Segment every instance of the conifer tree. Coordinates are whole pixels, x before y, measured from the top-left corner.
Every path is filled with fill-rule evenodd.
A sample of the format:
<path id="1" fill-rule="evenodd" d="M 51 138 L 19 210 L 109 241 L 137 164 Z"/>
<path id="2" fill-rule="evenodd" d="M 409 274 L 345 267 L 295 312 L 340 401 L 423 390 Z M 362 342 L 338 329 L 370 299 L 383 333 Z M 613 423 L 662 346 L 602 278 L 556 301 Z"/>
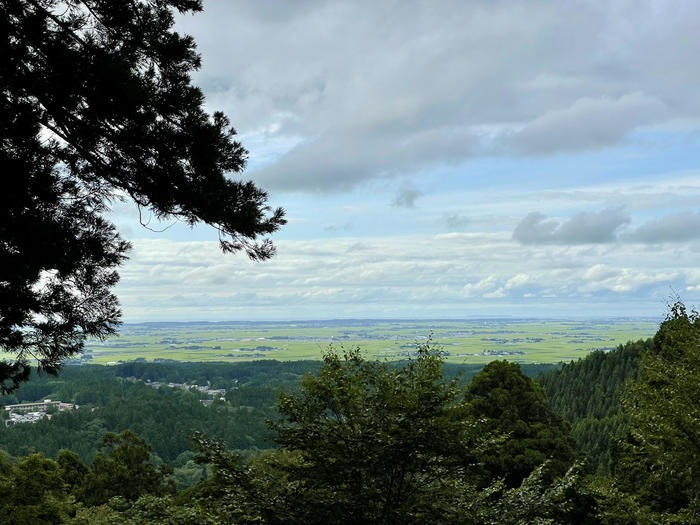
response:
<path id="1" fill-rule="evenodd" d="M 626 453 L 617 469 L 618 475 L 643 496 L 646 504 L 656 511 L 683 516 L 693 516 L 700 521 L 700 317 L 696 311 L 688 311 L 683 303 L 679 301 L 674 304 L 653 340 L 653 347 L 642 357 L 638 380 L 631 383 L 623 402 L 630 419 L 630 437 Z"/>
<path id="2" fill-rule="evenodd" d="M 275 250 L 267 236 L 285 223 L 283 210 L 268 207 L 267 194 L 252 182 L 225 176 L 243 171 L 248 156 L 223 113 L 206 114 L 202 91 L 191 83 L 190 74 L 201 65 L 192 38 L 173 32 L 174 12 L 201 11 L 200 0 L 0 0 L 0 171 L 4 180 L 0 198 L 0 351 L 16 354 L 14 360 L 0 362 L 0 392 L 8 393 L 29 377 L 32 362 L 42 371 L 55 373 L 64 359 L 80 351 L 86 336 L 104 337 L 114 332 L 121 316 L 118 302 L 111 290 L 118 279 L 117 268 L 125 258 L 129 245 L 103 215 L 115 199 L 130 199 L 160 219 L 178 219 L 190 225 L 203 222 L 216 228 L 223 252 L 244 251 L 255 260 L 269 258 Z"/>
<path id="3" fill-rule="evenodd" d="M 503 477 L 507 486 L 516 487 L 539 466 L 547 461 L 551 470 L 558 474 L 563 474 L 573 461 L 575 454 L 573 441 L 569 435 L 569 428 L 547 405 L 543 388 L 521 372 L 518 364 L 503 360 L 490 362 L 468 385 L 470 414 L 477 419 L 485 419 L 486 428 L 492 433 L 504 436 L 503 442 L 493 449 L 485 452 L 480 460 L 483 466 L 484 483 L 488 484 Z"/>

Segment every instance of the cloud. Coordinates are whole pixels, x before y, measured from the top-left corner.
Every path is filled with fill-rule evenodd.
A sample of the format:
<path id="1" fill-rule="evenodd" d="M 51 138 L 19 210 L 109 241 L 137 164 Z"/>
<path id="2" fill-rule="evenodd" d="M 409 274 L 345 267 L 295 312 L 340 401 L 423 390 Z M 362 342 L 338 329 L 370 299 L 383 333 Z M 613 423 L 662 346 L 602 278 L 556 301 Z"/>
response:
<path id="1" fill-rule="evenodd" d="M 464 296 L 468 298 L 495 299 L 500 299 L 506 297 L 506 293 L 503 287 L 499 286 L 500 280 L 494 275 L 490 275 L 475 283 L 467 283 L 462 290 Z"/>
<path id="2" fill-rule="evenodd" d="M 596 212 L 580 212 L 569 219 L 562 221 L 548 218 L 539 212 L 530 213 L 515 228 L 512 236 L 514 240 L 523 244 L 573 244 L 606 243 L 615 241 L 618 228 L 629 222 L 630 218 L 621 208 L 611 208 Z"/>
<path id="3" fill-rule="evenodd" d="M 470 218 L 464 215 L 459 214 L 455 213 L 452 213 L 443 215 L 443 221 L 446 227 L 451 230 L 458 230 L 462 229 L 466 227 L 471 223 Z"/>
<path id="4" fill-rule="evenodd" d="M 508 280 L 505 284 L 504 288 L 509 289 L 520 288 L 527 285 L 531 283 L 532 281 L 531 277 L 527 274 L 523 273 L 519 273 L 514 276 Z"/>
<path id="5" fill-rule="evenodd" d="M 628 268 L 611 268 L 602 264 L 597 264 L 590 268 L 583 274 L 583 278 L 588 283 L 581 286 L 581 291 L 586 291 L 609 290 L 616 293 L 631 292 L 645 286 L 660 283 L 670 283 L 678 279 L 681 275 L 677 272 L 661 271 L 645 271 L 635 270 Z"/>
<path id="6" fill-rule="evenodd" d="M 326 231 L 334 232 L 341 231 L 346 231 L 351 229 L 352 227 L 350 223 L 347 222 L 342 224 L 332 223 L 326 224 L 322 227 Z"/>
<path id="7" fill-rule="evenodd" d="M 418 172 L 429 167 L 456 164 L 463 160 L 476 143 L 476 137 L 468 131 L 457 127 L 446 127 L 438 129 L 388 132 L 384 130 L 331 129 L 319 137 L 305 141 L 279 157 L 275 162 L 255 171 L 255 178 L 263 184 L 277 189 L 319 192 L 346 190 L 368 180 L 395 177 Z"/>
<path id="8" fill-rule="evenodd" d="M 613 146 L 621 140 L 631 131 L 644 124 L 662 120 L 666 112 L 662 102 L 639 93 L 632 93 L 613 99 L 605 97 L 597 98 L 582 98 L 575 101 L 567 108 L 550 111 L 538 117 L 511 136 L 508 141 L 520 153 L 541 155 L 562 152 L 587 150 Z"/>
<path id="9" fill-rule="evenodd" d="M 395 198 L 391 204 L 396 207 L 411 208 L 415 208 L 415 202 L 417 198 L 421 196 L 421 192 L 410 186 L 406 185 L 402 185 L 399 189 L 397 194 Z"/>
<path id="10" fill-rule="evenodd" d="M 618 274 L 615 270 L 604 264 L 598 263 L 586 270 L 583 275 L 583 279 L 590 281 L 597 282 L 606 280 L 614 277 Z"/>
<path id="11" fill-rule="evenodd" d="M 249 174 L 265 188 L 277 191 L 344 191 L 373 180 L 410 175 L 453 165 L 484 155 L 548 155 L 564 152 L 596 150 L 614 145 L 640 129 L 660 131 L 682 119 L 687 130 L 698 130 L 700 119 L 700 68 L 696 67 L 700 48 L 695 21 L 700 17 L 699 3 L 584 2 L 577 5 L 575 16 L 565 3 L 516 1 L 510 2 L 402 2 L 340 1 L 276 3 L 243 0 L 233 10 L 227 2 L 208 2 L 203 15 L 178 17 L 178 30 L 195 35 L 204 64 L 196 79 L 206 93 L 208 107 L 226 111 L 250 148 L 254 167 Z"/>
<path id="12" fill-rule="evenodd" d="M 117 289 L 127 321 L 179 319 L 188 320 L 327 318 L 387 316 L 450 317 L 491 314 L 562 315 L 566 312 L 582 315 L 601 315 L 603 306 L 610 315 L 629 315 L 631 308 L 658 315 L 670 286 L 688 291 L 688 302 L 699 302 L 700 278 L 697 268 L 697 252 L 685 245 L 651 247 L 640 243 L 619 243 L 612 245 L 522 245 L 500 234 L 483 234 L 389 236 L 370 238 L 325 238 L 302 241 L 279 241 L 277 257 L 263 263 L 252 263 L 245 258 L 221 254 L 217 242 L 177 242 L 162 240 L 135 240 L 131 259 L 125 263 Z M 567 298 L 552 306 L 555 297 Z"/>
<path id="13" fill-rule="evenodd" d="M 683 242 L 693 240 L 700 239 L 700 212 L 689 212 L 688 211 L 666 216 L 652 220 L 625 234 L 623 239 L 634 242 L 654 243 L 677 242 Z"/>

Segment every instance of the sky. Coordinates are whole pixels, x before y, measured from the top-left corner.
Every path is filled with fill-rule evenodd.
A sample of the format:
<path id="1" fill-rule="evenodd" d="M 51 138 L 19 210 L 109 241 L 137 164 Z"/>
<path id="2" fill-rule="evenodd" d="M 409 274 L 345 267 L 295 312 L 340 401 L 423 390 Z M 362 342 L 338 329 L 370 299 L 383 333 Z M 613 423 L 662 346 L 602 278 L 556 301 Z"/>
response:
<path id="1" fill-rule="evenodd" d="M 289 223 L 272 237 L 278 254 L 263 264 L 219 252 L 216 231 L 203 225 L 192 229 L 180 223 L 148 224 L 160 234 L 141 227 L 134 204 L 116 204 L 110 216 L 133 246 L 117 289 L 126 321 L 381 318 L 560 317 L 663 317 L 669 298 L 677 294 L 688 304 L 700 304 L 700 39 L 700 3 L 693 1 L 389 1 L 248 1 L 208 0 L 202 14 L 178 16 L 177 31 L 194 36 L 203 62 L 193 81 L 205 92 L 207 109 L 226 112 L 250 155 L 246 171 L 230 176 L 253 181 L 270 193 L 271 205 L 285 207 Z"/>

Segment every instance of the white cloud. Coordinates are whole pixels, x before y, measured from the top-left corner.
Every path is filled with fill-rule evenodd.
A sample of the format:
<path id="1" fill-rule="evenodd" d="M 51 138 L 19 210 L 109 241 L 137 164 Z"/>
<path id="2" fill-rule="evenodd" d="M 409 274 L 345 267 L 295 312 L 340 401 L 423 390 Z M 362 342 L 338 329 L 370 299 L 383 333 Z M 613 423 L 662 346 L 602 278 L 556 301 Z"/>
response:
<path id="1" fill-rule="evenodd" d="M 583 278 L 587 280 L 597 282 L 612 278 L 617 275 L 617 271 L 604 264 L 598 264 L 594 265 L 584 272 Z"/>
<path id="2" fill-rule="evenodd" d="M 665 271 L 651 272 L 647 272 L 623 268 L 608 272 L 606 277 L 596 279 L 581 287 L 581 290 L 586 291 L 609 290 L 615 292 L 631 292 L 636 290 L 643 286 L 658 283 L 671 283 L 677 280 L 681 275 L 677 272 L 669 272 Z"/>
<path id="3" fill-rule="evenodd" d="M 621 208 L 613 208 L 595 212 L 580 212 L 567 220 L 560 220 L 550 219 L 538 212 L 530 213 L 518 224 L 513 232 L 513 239 L 524 244 L 571 244 L 604 243 L 611 242 L 616 239 L 616 231 L 623 225 L 629 222 L 630 218 Z"/>
<path id="4" fill-rule="evenodd" d="M 331 0 L 317 3 L 239 2 L 234 10 L 227 2 L 208 2 L 203 15 L 179 18 L 179 30 L 194 34 L 204 61 L 197 81 L 204 87 L 210 107 L 226 111 L 253 149 L 251 158 L 264 157 L 255 170 L 256 180 L 270 190 L 341 191 L 369 180 L 416 173 L 446 165 L 456 165 L 479 155 L 542 154 L 600 149 L 615 145 L 637 129 L 694 131 L 700 121 L 700 95 L 694 88 L 700 80 L 697 58 L 700 48 L 694 21 L 700 17 L 700 5 L 695 3 L 583 2 L 573 8 L 557 2 L 383 2 Z"/>
<path id="5" fill-rule="evenodd" d="M 220 254 L 216 241 L 181 243 L 163 240 L 136 240 L 131 260 L 124 267 L 118 290 L 128 320 L 178 319 L 333 318 L 356 316 L 470 316 L 489 313 L 517 315 L 562 315 L 566 310 L 581 314 L 601 315 L 600 304 L 605 303 L 610 314 L 628 315 L 631 303 L 647 314 L 658 314 L 671 288 L 687 290 L 689 303 L 698 292 L 697 253 L 690 246 L 649 249 L 642 244 L 562 246 L 558 245 L 521 245 L 502 235 L 459 235 L 325 239 L 280 242 L 277 258 L 257 265 L 244 258 Z M 632 269 L 629 260 L 639 261 Z"/>
<path id="6" fill-rule="evenodd" d="M 505 283 L 504 288 L 507 290 L 518 288 L 520 288 L 532 282 L 531 277 L 527 274 L 523 273 L 519 273 L 511 278 Z"/>
<path id="7" fill-rule="evenodd" d="M 506 297 L 506 294 L 502 287 L 497 289 L 491 292 L 484 293 L 482 297 L 486 299 L 497 299 Z"/>
<path id="8" fill-rule="evenodd" d="M 494 275 L 490 275 L 482 279 L 475 283 L 468 283 L 464 285 L 463 290 L 465 297 L 484 297 L 486 293 L 492 292 L 497 285 L 497 280 Z"/>

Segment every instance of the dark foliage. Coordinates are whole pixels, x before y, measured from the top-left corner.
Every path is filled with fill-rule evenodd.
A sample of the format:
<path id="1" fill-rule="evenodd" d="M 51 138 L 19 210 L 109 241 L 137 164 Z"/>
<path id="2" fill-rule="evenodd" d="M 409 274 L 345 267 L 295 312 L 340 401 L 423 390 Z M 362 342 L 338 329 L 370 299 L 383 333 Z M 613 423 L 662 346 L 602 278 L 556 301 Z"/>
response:
<path id="1" fill-rule="evenodd" d="M 223 113 L 206 114 L 202 92 L 191 84 L 190 74 L 201 64 L 192 38 L 172 32 L 173 11 L 199 11 L 202 5 L 196 0 L 117 2 L 98 0 L 1 0 L 0 5 L 0 165 L 4 186 L 0 196 L 0 349 L 16 354 L 16 360 L 0 363 L 0 392 L 10 392 L 28 378 L 32 361 L 44 372 L 55 373 L 64 359 L 80 351 L 86 336 L 102 338 L 113 333 L 120 317 L 118 302 L 110 291 L 118 278 L 116 268 L 123 260 L 129 246 L 102 215 L 114 199 L 129 198 L 161 219 L 175 218 L 192 225 L 201 221 L 216 227 L 224 252 L 243 250 L 255 260 L 270 257 L 274 250 L 269 240 L 257 241 L 285 223 L 283 209 L 269 209 L 266 193 L 251 182 L 228 179 L 224 173 L 242 171 L 247 155 Z"/>
<path id="2" fill-rule="evenodd" d="M 208 398 L 198 392 L 165 387 L 155 389 L 140 381 L 132 382 L 117 376 L 119 367 L 85 366 L 64 368 L 59 380 L 48 375 L 22 385 L 13 395 L 0 397 L 0 404 L 35 401 L 47 398 L 80 404 L 80 409 L 55 414 L 51 420 L 42 420 L 34 424 L 6 426 L 0 423 L 0 447 L 13 455 L 24 455 L 36 451 L 55 458 L 63 448 L 73 450 L 87 463 L 92 461 L 106 432 L 120 433 L 130 428 L 153 446 L 154 453 L 172 466 L 181 466 L 179 458 L 192 448 L 191 436 L 198 430 L 221 441 L 229 448 L 253 452 L 274 446 L 273 435 L 265 421 L 277 418 L 276 406 L 280 389 L 295 391 L 303 374 L 296 363 L 290 363 L 287 371 L 283 362 L 271 367 L 266 362 L 229 364 L 187 363 L 167 366 L 180 382 L 195 378 L 198 385 L 207 384 L 201 378 L 209 374 L 223 383 L 215 387 L 227 387 L 226 401 L 215 400 L 211 406 L 205 407 L 200 400 Z M 160 364 L 141 365 L 144 375 L 152 375 L 155 381 L 169 382 L 173 376 L 163 375 Z M 278 378 L 271 376 L 277 370 Z M 148 374 L 149 366 L 155 369 Z M 237 384 L 232 378 L 240 379 Z"/>
<path id="3" fill-rule="evenodd" d="M 594 351 L 583 359 L 565 365 L 561 368 L 538 376 L 537 380 L 546 390 L 550 408 L 571 425 L 572 435 L 576 441 L 577 449 L 587 455 L 592 469 L 602 474 L 609 474 L 618 446 L 618 442 L 626 436 L 629 428 L 629 418 L 622 410 L 621 399 L 628 380 L 633 379 L 637 376 L 641 355 L 652 347 L 652 339 L 627 343 L 610 352 Z"/>
<path id="4" fill-rule="evenodd" d="M 94 459 L 91 466 L 76 491 L 78 500 L 89 505 L 98 505 L 106 503 L 110 498 L 121 497 L 128 501 L 134 501 L 144 494 L 150 494 L 161 496 L 175 491 L 175 485 L 168 476 L 173 470 L 164 467 L 156 468 L 150 461 L 151 446 L 132 431 L 126 430 L 120 434 L 108 433 L 103 437 L 102 450 Z"/>
<path id="5" fill-rule="evenodd" d="M 680 524 L 692 516 L 696 522 L 700 513 L 700 317 L 696 311 L 688 311 L 682 302 L 677 301 L 654 337 L 652 347 L 643 354 L 637 378 L 631 382 L 623 398 L 623 407 L 630 420 L 629 431 L 622 446 L 622 451 L 614 469 L 614 474 L 624 492 L 636 495 L 650 511 L 666 518 L 674 515 Z"/>
<path id="6" fill-rule="evenodd" d="M 0 451 L 0 523 L 19 525 L 54 524 L 64 523 L 70 508 L 70 499 L 61 475 L 61 469 L 57 463 L 46 458 L 41 454 L 33 454 L 14 460 Z"/>
<path id="7" fill-rule="evenodd" d="M 475 418 L 471 405 L 471 396 L 460 377 L 446 377 L 440 352 L 422 344 L 415 359 L 398 363 L 366 360 L 358 349 L 329 351 L 319 371 L 305 377 L 298 393 L 280 395 L 281 420 L 271 425 L 277 430 L 279 448 L 247 459 L 202 436 L 196 440 L 203 460 L 211 464 L 214 476 L 193 488 L 189 504 L 215 512 L 215 521 L 226 523 L 303 523 L 344 524 L 367 523 L 460 523 L 464 524 L 545 523 L 593 524 L 591 500 L 586 494 L 579 464 L 563 473 L 556 463 L 569 461 L 571 449 L 550 445 L 560 439 L 561 422 L 548 411 L 539 388 L 515 368 L 506 375 L 518 379 L 501 384 L 504 391 L 516 385 L 515 393 L 539 405 L 530 412 L 521 406 L 517 435 L 488 428 L 506 426 L 499 415 Z M 543 452 L 518 486 L 506 486 L 498 471 L 491 476 L 492 483 L 483 483 L 485 458 L 493 455 L 512 438 L 517 449 L 531 433 L 542 439 L 528 444 Z M 538 424 L 549 416 L 555 427 L 548 435 Z"/>
<path id="8" fill-rule="evenodd" d="M 295 520 L 310 523 L 377 523 L 422 522 L 421 514 L 438 517 L 445 511 L 442 486 L 450 480 L 462 478 L 474 468 L 476 453 L 486 440 L 475 421 L 468 417 L 464 391 L 456 380 L 444 381 L 440 354 L 426 345 L 419 347 L 418 358 L 393 368 L 382 362 L 365 360 L 357 349 L 341 353 L 330 351 L 324 357 L 324 365 L 316 375 L 305 377 L 299 395 L 283 395 L 280 399 L 281 421 L 272 427 L 278 432 L 277 442 L 283 449 L 300 453 L 302 462 L 289 469 L 289 481 L 299 486 L 297 492 L 290 496 L 290 508 L 297 509 Z"/>
<path id="9" fill-rule="evenodd" d="M 495 435 L 504 435 L 504 441 L 493 449 L 485 451 L 480 459 L 485 485 L 502 477 L 508 487 L 517 487 L 540 465 L 548 461 L 552 474 L 561 475 L 566 471 L 575 458 L 574 444 L 569 435 L 569 427 L 548 408 L 543 388 L 522 373 L 518 364 L 501 361 L 492 361 L 468 385 L 470 414 L 478 419 L 485 419 L 487 430 Z"/>

